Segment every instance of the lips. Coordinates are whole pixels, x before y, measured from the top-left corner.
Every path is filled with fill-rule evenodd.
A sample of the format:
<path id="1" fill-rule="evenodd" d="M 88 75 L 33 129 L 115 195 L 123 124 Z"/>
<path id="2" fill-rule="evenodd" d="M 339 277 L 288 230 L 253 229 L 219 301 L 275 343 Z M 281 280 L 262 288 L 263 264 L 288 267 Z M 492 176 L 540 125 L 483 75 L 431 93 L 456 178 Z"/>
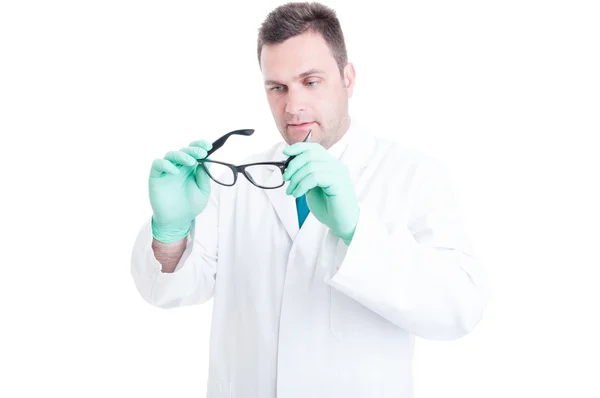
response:
<path id="1" fill-rule="evenodd" d="M 302 127 L 307 126 L 313 123 L 314 122 L 307 122 L 303 123 L 288 123 L 289 126 L 298 127 Z"/>

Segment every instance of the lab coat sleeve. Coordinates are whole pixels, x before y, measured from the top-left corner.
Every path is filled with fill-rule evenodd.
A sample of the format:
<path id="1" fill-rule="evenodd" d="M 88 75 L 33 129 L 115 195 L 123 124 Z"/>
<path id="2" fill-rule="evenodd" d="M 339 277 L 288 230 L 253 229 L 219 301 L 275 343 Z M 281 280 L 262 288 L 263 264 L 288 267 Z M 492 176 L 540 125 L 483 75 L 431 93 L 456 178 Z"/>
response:
<path id="1" fill-rule="evenodd" d="M 151 220 L 148 220 L 138 233 L 131 255 L 131 272 L 136 288 L 144 300 L 154 306 L 165 309 L 201 304 L 206 302 L 213 297 L 217 268 L 218 228 L 218 190 L 213 189 L 207 206 L 193 222 L 187 238 L 186 248 L 174 271 L 170 273 L 163 273 L 161 265 L 155 257 L 152 247 L 153 239 L 151 225 Z"/>
<path id="2" fill-rule="evenodd" d="M 439 163 L 429 160 L 418 167 L 409 191 L 409 213 L 407 222 L 385 222 L 374 208 L 361 204 L 359 219 L 353 238 L 349 246 L 338 242 L 342 255 L 337 272 L 326 282 L 339 291 L 349 296 L 399 327 L 419 337 L 434 340 L 452 340 L 466 335 L 480 322 L 489 294 L 485 275 L 480 263 L 474 255 L 463 225 L 462 216 L 447 173 Z"/>

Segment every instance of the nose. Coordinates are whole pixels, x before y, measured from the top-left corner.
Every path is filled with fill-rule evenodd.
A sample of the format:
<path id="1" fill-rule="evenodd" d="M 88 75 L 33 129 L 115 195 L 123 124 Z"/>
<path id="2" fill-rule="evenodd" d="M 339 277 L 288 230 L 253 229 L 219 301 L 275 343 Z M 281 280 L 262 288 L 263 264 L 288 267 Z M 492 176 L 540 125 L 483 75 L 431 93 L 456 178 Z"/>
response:
<path id="1" fill-rule="evenodd" d="M 289 88 L 286 98 L 286 102 L 285 111 L 290 114 L 295 114 L 300 113 L 306 110 L 306 97 L 302 91 L 297 89 L 295 90 Z"/>

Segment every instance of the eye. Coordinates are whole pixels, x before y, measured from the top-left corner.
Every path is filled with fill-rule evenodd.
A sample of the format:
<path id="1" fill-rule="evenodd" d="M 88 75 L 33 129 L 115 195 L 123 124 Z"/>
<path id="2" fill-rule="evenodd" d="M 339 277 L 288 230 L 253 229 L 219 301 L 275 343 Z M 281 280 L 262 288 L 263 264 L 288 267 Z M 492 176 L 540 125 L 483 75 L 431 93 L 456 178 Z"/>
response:
<path id="1" fill-rule="evenodd" d="M 274 92 L 282 92 L 286 91 L 287 87 L 284 85 L 278 85 L 276 86 L 272 86 L 269 90 L 269 91 Z"/>
<path id="2" fill-rule="evenodd" d="M 307 82 L 307 84 L 313 86 L 313 87 L 317 85 L 319 82 L 317 81 L 311 81 Z M 312 84 L 313 83 L 315 84 Z"/>

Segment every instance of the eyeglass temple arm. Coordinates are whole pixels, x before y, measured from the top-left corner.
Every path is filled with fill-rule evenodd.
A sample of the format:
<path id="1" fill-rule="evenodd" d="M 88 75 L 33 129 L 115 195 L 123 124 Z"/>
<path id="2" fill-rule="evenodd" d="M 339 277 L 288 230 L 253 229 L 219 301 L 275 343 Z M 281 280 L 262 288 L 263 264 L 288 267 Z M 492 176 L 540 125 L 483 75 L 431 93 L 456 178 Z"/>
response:
<path id="1" fill-rule="evenodd" d="M 239 135 L 248 136 L 252 135 L 255 131 L 254 129 L 243 129 L 239 130 L 235 130 L 228 133 L 224 135 L 212 143 L 212 147 L 210 151 L 207 152 L 207 157 L 209 156 L 224 145 L 228 138 L 232 135 Z"/>

